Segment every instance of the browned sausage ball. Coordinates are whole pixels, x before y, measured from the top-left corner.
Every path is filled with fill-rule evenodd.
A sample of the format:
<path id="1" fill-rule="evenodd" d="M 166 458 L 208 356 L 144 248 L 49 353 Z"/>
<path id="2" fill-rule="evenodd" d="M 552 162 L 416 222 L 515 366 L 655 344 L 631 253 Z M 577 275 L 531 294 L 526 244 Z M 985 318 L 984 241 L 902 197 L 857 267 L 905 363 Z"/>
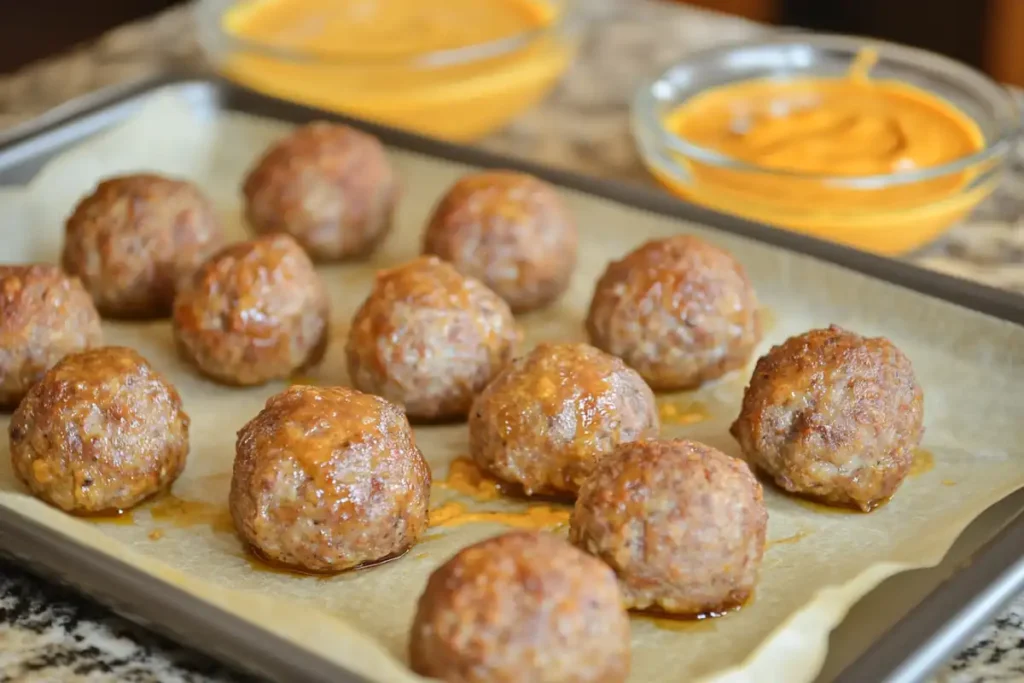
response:
<path id="1" fill-rule="evenodd" d="M 283 565 L 311 572 L 336 572 L 398 556 L 414 544 L 425 530 L 432 473 L 414 441 L 408 422 L 399 409 L 383 399 L 340 387 L 294 386 L 268 400 L 264 409 L 238 432 L 229 503 L 234 523 L 242 538 L 262 557 Z"/>
<path id="2" fill-rule="evenodd" d="M 582 487 L 571 519 L 570 538 L 573 543 L 604 561 L 617 573 L 628 608 L 684 615 L 704 615 L 721 612 L 744 603 L 755 586 L 765 546 L 767 515 L 760 486 L 747 464 L 703 444 L 681 440 L 656 440 L 624 444 L 601 461 Z"/>
<path id="3" fill-rule="evenodd" d="M 224 248 L 200 267 L 174 302 L 173 328 L 179 350 L 206 375 L 220 382 L 235 385 L 254 385 L 281 378 L 320 362 L 328 342 L 329 304 L 325 286 L 308 257 L 293 239 L 286 235 L 271 235 Z"/>
<path id="4" fill-rule="evenodd" d="M 435 209 L 424 236 L 424 253 L 436 255 L 452 263 L 460 272 L 479 279 L 507 301 L 515 313 L 543 307 L 561 295 L 569 284 L 577 260 L 577 229 L 573 219 L 552 187 L 540 180 L 529 175 L 507 171 L 485 171 L 463 177 L 446 194 Z"/>
<path id="5" fill-rule="evenodd" d="M 420 420 L 439 420 L 465 417 L 474 398 L 512 356 L 519 337 L 518 329 L 506 303 L 475 279 L 463 277 L 454 268 L 434 257 L 422 257 L 378 275 L 374 289 L 354 316 L 346 349 L 349 373 L 354 386 L 363 391 L 379 395 L 402 406 L 410 418 Z"/>
<path id="6" fill-rule="evenodd" d="M 660 428 L 653 394 L 637 373 L 627 367 L 619 360 L 585 344 L 555 344 L 543 343 L 526 356 L 515 359 L 479 396 L 472 407 L 469 423 L 471 455 L 478 465 L 500 479 L 521 485 L 527 494 L 575 494 L 598 460 L 621 443 L 656 437 Z"/>
<path id="7" fill-rule="evenodd" d="M 188 434 L 190 422 L 176 389 L 135 351 L 124 347 L 103 347 L 65 356 L 33 387 L 14 413 L 9 429 L 13 470 L 35 496 L 70 513 L 89 514 L 127 509 L 170 486 L 184 468 L 189 448 Z"/>
<path id="8" fill-rule="evenodd" d="M 118 318 L 144 318 L 163 317 L 169 314 L 177 288 L 199 264 L 221 245 L 223 238 L 219 222 L 212 206 L 196 187 L 187 182 L 148 174 L 140 174 L 112 178 L 101 182 L 93 193 L 82 200 L 67 221 L 62 264 L 67 272 L 80 278 L 103 316 Z"/>
<path id="9" fill-rule="evenodd" d="M 586 323 L 591 342 L 597 347 L 621 358 L 640 373 L 655 390 L 673 390 L 694 388 L 745 364 L 761 336 L 757 299 L 742 266 L 727 252 L 692 236 L 681 235 L 646 243 L 621 260 L 611 263 L 597 284 Z"/>
<path id="10" fill-rule="evenodd" d="M 68 277 L 55 265 L 0 265 L 0 409 L 15 408 L 33 384 L 39 381 L 47 370 L 67 354 L 91 348 L 102 343 L 100 319 L 91 299 L 77 278 Z"/>
<path id="11" fill-rule="evenodd" d="M 923 396 L 908 358 L 886 338 L 865 338 L 834 325 L 790 338 L 759 359 L 744 396 L 740 414 L 730 429 L 750 462 L 773 477 L 782 489 L 840 506 L 852 506 L 867 512 L 892 496 L 910 471 L 914 450 L 923 435 Z"/>
<path id="12" fill-rule="evenodd" d="M 495 537 L 465 548 L 432 574 L 418 604 L 410 641 L 411 666 L 418 674 L 452 683 L 618 683 L 627 679 L 630 655 L 629 623 L 613 573 L 603 564 L 560 539 L 544 533 L 520 531 Z"/>
<path id="13" fill-rule="evenodd" d="M 243 187 L 247 220 L 257 234 L 284 233 L 291 234 L 316 261 L 331 261 L 369 254 L 384 238 L 390 229 L 394 210 L 399 196 L 399 184 L 382 147 L 376 138 L 344 125 L 316 122 L 299 128 L 269 149 L 248 174 Z"/>

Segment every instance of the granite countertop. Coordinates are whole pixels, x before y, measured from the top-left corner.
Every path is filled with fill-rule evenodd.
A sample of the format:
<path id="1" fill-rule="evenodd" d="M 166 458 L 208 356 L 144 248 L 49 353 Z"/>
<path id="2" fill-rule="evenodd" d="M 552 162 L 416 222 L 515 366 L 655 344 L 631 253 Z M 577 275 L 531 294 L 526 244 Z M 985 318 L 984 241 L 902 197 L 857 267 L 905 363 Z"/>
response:
<path id="1" fill-rule="evenodd" d="M 480 143 L 485 148 L 608 178 L 649 184 L 628 132 L 628 100 L 638 81 L 691 50 L 752 37 L 769 29 L 743 20 L 648 0 L 592 0 L 582 4 L 587 14 L 583 48 L 576 63 L 555 93 L 504 131 Z M 36 577 L 6 560 L 0 560 L 0 681 L 235 681 L 244 679 L 205 658 L 145 632 L 90 601 Z M 91 44 L 0 79 L 0 131 L 72 98 L 108 85 L 151 76 L 171 67 L 205 71 L 188 8 L 172 10 L 149 20 L 121 27 Z M 1008 290 L 1024 291 L 1024 151 L 1020 149 L 1003 185 L 972 217 L 940 241 L 906 258 L 920 265 Z M 1024 600 L 1022 596 L 936 675 L 943 683 L 983 683 L 1024 680 Z"/>

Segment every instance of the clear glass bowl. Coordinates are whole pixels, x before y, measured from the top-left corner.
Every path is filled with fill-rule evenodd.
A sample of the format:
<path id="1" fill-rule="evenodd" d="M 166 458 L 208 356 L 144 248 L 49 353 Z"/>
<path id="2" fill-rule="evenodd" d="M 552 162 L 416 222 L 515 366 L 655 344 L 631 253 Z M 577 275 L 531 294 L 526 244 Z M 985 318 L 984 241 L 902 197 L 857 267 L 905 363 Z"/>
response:
<path id="1" fill-rule="evenodd" d="M 856 37 L 796 33 L 780 35 L 764 41 L 718 48 L 693 54 L 640 88 L 633 101 L 632 128 L 643 159 L 652 174 L 670 190 L 691 201 L 713 209 L 879 253 L 896 255 L 918 248 L 949 228 L 991 193 L 999 180 L 1007 155 L 1020 132 L 1020 112 L 1009 92 L 986 76 L 958 62 L 922 50 Z M 869 77 L 907 83 L 949 102 L 975 121 L 984 138 L 983 149 L 939 166 L 868 176 L 832 176 L 770 169 L 729 157 L 676 135 L 664 125 L 669 114 L 695 96 L 722 85 L 759 79 L 836 78 L 846 76 L 859 52 L 869 46 L 879 57 Z"/>
<path id="2" fill-rule="evenodd" d="M 543 0 L 551 10 L 552 20 L 541 28 L 497 40 L 431 52 L 372 56 L 347 54 L 341 49 L 328 52 L 283 48 L 245 38 L 227 30 L 227 13 L 254 0 L 199 0 L 196 9 L 201 45 L 215 68 L 228 78 L 265 94 L 449 140 L 472 141 L 498 129 L 546 95 L 571 63 L 577 44 L 572 0 Z"/>

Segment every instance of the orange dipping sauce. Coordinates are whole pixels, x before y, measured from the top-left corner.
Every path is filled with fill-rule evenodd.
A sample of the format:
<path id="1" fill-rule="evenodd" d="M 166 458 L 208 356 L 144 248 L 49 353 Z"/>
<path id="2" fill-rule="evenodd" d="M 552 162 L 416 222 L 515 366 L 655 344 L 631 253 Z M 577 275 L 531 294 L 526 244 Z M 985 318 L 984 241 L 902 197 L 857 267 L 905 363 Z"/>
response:
<path id="1" fill-rule="evenodd" d="M 239 45 L 220 60 L 220 69 L 231 79 L 268 94 L 439 137 L 455 140 L 472 140 L 491 132 L 540 99 L 555 83 L 572 58 L 569 42 L 559 29 L 560 5 L 554 0 L 250 0 L 238 4 L 222 16 L 222 33 L 237 40 Z"/>
<path id="2" fill-rule="evenodd" d="M 967 188 L 978 171 L 972 168 L 906 184 L 877 183 L 868 188 L 844 186 L 842 179 L 906 172 L 937 167 L 971 155 L 985 148 L 984 136 L 975 121 L 942 98 L 903 82 L 868 78 L 875 55 L 867 49 L 861 53 L 846 77 L 746 81 L 722 86 L 694 96 L 668 115 L 663 126 L 689 143 L 739 162 L 744 166 L 705 163 L 691 158 L 678 158 L 691 177 L 687 183 L 658 174 L 661 181 L 687 199 L 721 211 L 881 253 L 901 253 L 921 245 L 970 211 L 992 187 Z"/>

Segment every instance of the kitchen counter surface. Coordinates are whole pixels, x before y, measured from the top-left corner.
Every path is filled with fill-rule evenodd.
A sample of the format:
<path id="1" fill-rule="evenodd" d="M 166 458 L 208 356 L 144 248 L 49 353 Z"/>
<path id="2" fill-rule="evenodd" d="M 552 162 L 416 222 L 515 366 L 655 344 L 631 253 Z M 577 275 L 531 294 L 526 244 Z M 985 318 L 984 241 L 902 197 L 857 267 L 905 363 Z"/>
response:
<path id="1" fill-rule="evenodd" d="M 636 153 L 628 129 L 628 101 L 637 82 L 689 51 L 752 37 L 769 29 L 743 20 L 650 0 L 592 0 L 582 4 L 586 9 L 585 43 L 574 67 L 547 101 L 480 145 L 493 150 L 612 179 L 650 183 Z M 0 681 L 239 681 L 243 678 L 198 655 L 149 634 L 79 596 L 29 574 L 10 561 L 0 560 Z M 119 28 L 91 44 L 0 79 L 0 131 L 77 96 L 105 86 L 151 76 L 171 68 L 205 71 L 189 12 L 186 7 Z M 1002 187 L 972 217 L 939 242 L 906 258 L 920 265 L 1009 290 L 1024 291 L 1024 149 L 1018 149 Z M 937 674 L 937 683 L 988 683 L 1024 680 L 1024 600 L 1022 596 Z"/>

